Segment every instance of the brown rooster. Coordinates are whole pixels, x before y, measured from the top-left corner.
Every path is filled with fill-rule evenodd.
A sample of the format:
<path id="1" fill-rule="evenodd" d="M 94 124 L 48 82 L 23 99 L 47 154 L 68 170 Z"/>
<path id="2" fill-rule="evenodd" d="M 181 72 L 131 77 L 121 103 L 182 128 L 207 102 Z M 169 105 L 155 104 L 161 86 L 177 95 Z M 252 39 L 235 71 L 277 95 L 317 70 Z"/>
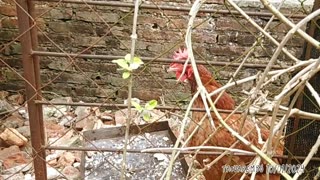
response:
<path id="1" fill-rule="evenodd" d="M 219 127 L 213 132 L 211 126 L 209 119 L 206 119 L 199 129 L 193 136 L 188 145 L 189 146 L 201 146 L 204 141 L 213 133 L 215 134 L 210 139 L 204 146 L 212 146 L 229 147 L 238 140 L 226 129 L 219 126 L 220 124 L 214 113 L 211 113 L 216 127 Z M 189 82 L 192 94 L 196 93 L 197 89 L 197 84 L 193 72 L 192 65 L 187 65 L 184 75 L 183 72 L 183 64 L 188 57 L 187 50 L 183 50 L 179 49 L 172 57 L 176 60 L 184 60 L 179 63 L 172 63 L 167 71 L 172 71 L 176 73 L 176 76 L 179 81 L 185 82 Z M 228 165 L 228 167 L 236 167 L 232 165 L 239 165 L 243 168 L 253 160 L 253 157 L 247 156 L 225 156 L 203 173 L 206 179 L 209 180 L 221 179 L 223 176 L 223 169 L 224 165 Z M 262 145 L 258 143 L 258 135 L 255 129 L 255 125 L 251 120 L 246 120 L 240 133 L 241 121 L 241 114 L 234 114 L 226 121 L 229 126 L 242 135 L 251 131 L 245 138 L 260 149 Z M 217 82 L 216 82 L 211 73 L 202 65 L 196 65 L 199 72 L 200 78 L 204 86 L 209 93 L 217 89 L 222 86 Z M 215 105 L 219 109 L 226 109 L 233 110 L 236 103 L 228 93 L 224 92 Z M 205 114 L 205 112 L 192 112 L 192 120 L 187 131 L 187 135 L 191 134 Z M 203 169 L 205 164 L 208 164 L 208 160 L 213 161 L 217 156 L 213 155 L 197 155 L 196 159 L 200 163 Z M 229 172 L 225 174 L 225 179 L 234 179 L 239 180 L 243 173 L 240 173 Z M 200 96 L 195 101 L 193 105 L 194 108 L 205 108 L 204 104 Z M 247 146 L 239 142 L 234 148 L 249 151 L 253 151 Z M 261 128 L 261 135 L 263 140 L 267 139 L 269 135 L 269 131 L 267 129 Z M 255 179 L 263 180 L 267 178 L 265 173 L 258 173 Z M 276 179 L 280 179 L 279 174 L 270 174 L 270 180 Z M 221 117 L 224 119 L 230 114 L 224 113 L 220 113 Z M 276 154 L 282 154 L 282 149 L 278 147 Z M 213 103 L 218 96 L 212 96 Z M 245 179 L 249 179 L 248 175 Z M 264 171 L 266 169 L 264 165 Z"/>

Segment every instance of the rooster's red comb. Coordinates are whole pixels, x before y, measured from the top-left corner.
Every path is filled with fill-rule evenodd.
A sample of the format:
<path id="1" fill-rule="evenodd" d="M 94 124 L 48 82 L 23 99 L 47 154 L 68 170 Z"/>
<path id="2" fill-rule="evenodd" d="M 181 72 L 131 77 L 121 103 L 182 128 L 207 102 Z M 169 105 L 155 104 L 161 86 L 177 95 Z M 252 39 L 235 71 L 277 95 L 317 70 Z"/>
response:
<path id="1" fill-rule="evenodd" d="M 184 48 L 183 51 L 180 47 L 179 50 L 174 53 L 173 58 L 175 60 L 187 60 L 188 58 L 188 54 L 187 49 Z"/>

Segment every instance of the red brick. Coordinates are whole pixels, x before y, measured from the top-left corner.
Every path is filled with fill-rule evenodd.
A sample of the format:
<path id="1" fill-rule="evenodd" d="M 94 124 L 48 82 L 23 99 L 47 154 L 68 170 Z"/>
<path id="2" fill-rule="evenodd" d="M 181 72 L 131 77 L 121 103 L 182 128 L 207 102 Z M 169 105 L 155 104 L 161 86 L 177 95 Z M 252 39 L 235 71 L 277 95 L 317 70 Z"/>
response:
<path id="1" fill-rule="evenodd" d="M 224 0 L 207 0 L 206 3 L 207 4 L 224 4 Z"/>
<path id="2" fill-rule="evenodd" d="M 7 169 L 20 165 L 29 163 L 32 159 L 30 157 L 27 153 L 23 152 L 18 152 L 14 154 L 13 154 L 5 159 L 3 162 L 3 165 L 5 169 Z"/>
<path id="3" fill-rule="evenodd" d="M 16 9 L 15 7 L 17 6 L 9 5 L 3 5 L 1 6 L 0 7 L 0 14 L 8 16 L 14 16 L 18 15 L 16 13 Z"/>
<path id="4" fill-rule="evenodd" d="M 2 19 L 1 23 L 1 27 L 4 28 L 17 28 L 18 26 L 18 22 L 17 18 L 8 18 L 10 17 Z"/>
<path id="5" fill-rule="evenodd" d="M 147 101 L 148 100 L 154 99 L 158 100 L 162 94 L 160 91 L 161 90 L 145 90 L 137 89 L 133 89 L 133 92 L 132 97 L 138 98 L 138 99 Z M 119 90 L 118 93 L 118 97 L 122 98 L 123 99 L 127 99 L 128 95 L 127 90 Z"/>
<path id="6" fill-rule="evenodd" d="M 178 19 L 174 18 L 176 19 L 171 18 L 173 19 L 170 19 L 170 21 L 168 21 L 168 28 L 171 29 L 185 29 L 187 28 L 188 20 L 186 19 L 181 19 L 183 18 Z"/>
<path id="7" fill-rule="evenodd" d="M 182 38 L 182 34 L 178 32 L 167 31 L 153 30 L 150 29 L 150 30 L 145 29 L 144 31 L 139 31 L 138 34 L 139 37 L 147 41 L 164 40 L 175 41 L 181 38 Z"/>
<path id="8" fill-rule="evenodd" d="M 199 43 L 205 43 L 212 44 L 217 42 L 217 34 L 213 34 L 212 32 L 200 31 L 202 32 L 197 32 L 192 35 L 193 41 Z"/>
<path id="9" fill-rule="evenodd" d="M 215 55 L 227 55 L 225 56 L 234 55 L 240 55 L 245 52 L 246 48 L 239 46 L 211 46 L 213 47 L 209 48 L 209 51 Z"/>
<path id="10" fill-rule="evenodd" d="M 249 22 L 244 19 L 238 19 L 238 21 L 232 18 L 223 17 L 219 17 L 217 21 L 216 28 L 217 30 L 226 31 L 233 31 L 248 32 L 249 29 L 252 32 L 257 32 L 257 29 L 252 26 Z"/>

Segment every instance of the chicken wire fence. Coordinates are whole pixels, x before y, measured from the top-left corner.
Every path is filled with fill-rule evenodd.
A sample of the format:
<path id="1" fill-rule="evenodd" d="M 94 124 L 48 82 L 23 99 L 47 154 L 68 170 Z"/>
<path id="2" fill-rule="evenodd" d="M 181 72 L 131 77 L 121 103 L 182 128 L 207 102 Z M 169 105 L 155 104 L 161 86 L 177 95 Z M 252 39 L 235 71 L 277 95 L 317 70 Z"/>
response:
<path id="1" fill-rule="evenodd" d="M 24 143 L 28 141 L 14 129 L 4 124 L 7 133 L 18 138 L 18 142 L 24 146 L 24 151 L 19 151 L 15 146 L 8 150 L 14 153 L 13 162 L 24 161 L 12 171 L 9 159 L 2 159 L 5 168 L 2 172 L 4 179 L 20 178 L 23 173 L 32 178 L 30 171 L 33 162 L 34 177 L 38 179 L 55 178 L 75 179 L 80 178 L 98 178 L 97 173 L 102 173 L 104 178 L 116 179 L 125 174 L 132 179 L 146 178 L 157 179 L 165 177 L 164 172 L 169 165 L 169 157 L 163 154 L 175 155 L 172 149 L 160 149 L 164 147 L 172 147 L 179 136 L 180 121 L 187 109 L 187 105 L 192 97 L 189 92 L 188 86 L 177 84 L 173 75 L 164 71 L 169 63 L 174 62 L 170 57 L 179 46 L 186 46 L 184 42 L 191 4 L 181 1 L 174 3 L 158 1 L 129 2 L 109 1 L 75 1 L 71 0 L 49 1 L 1 1 L 10 10 L 15 5 L 18 19 L 19 33 L 11 29 L 14 24 L 5 23 L 6 17 L 1 21 L 4 28 L 9 28 L 13 35 L 1 48 L 2 75 L 8 80 L 6 88 L 10 88 L 12 81 L 25 82 L 25 91 L 26 99 L 20 106 L 1 113 L 3 120 L 23 113 L 27 108 L 31 134 L 31 143 Z M 248 92 L 259 83 L 259 79 L 244 83 L 239 80 L 261 74 L 267 67 L 285 73 L 280 80 L 262 90 L 269 90 L 268 98 L 272 99 L 282 91 L 291 76 L 288 69 L 296 66 L 298 70 L 315 62 L 308 59 L 319 57 L 318 51 L 308 44 L 303 59 L 307 60 L 304 66 L 297 66 L 303 40 L 300 36 L 289 40 L 288 48 L 274 65 L 268 65 L 281 41 L 292 28 L 283 24 L 288 19 L 280 18 L 273 20 L 267 31 L 261 31 L 273 15 L 269 12 L 243 11 L 230 1 L 223 3 L 217 1 L 204 5 L 197 15 L 193 28 L 193 48 L 198 64 L 205 64 L 222 84 L 235 84 L 227 89 L 240 105 L 239 112 L 245 112 L 246 106 L 242 103 L 248 97 L 242 91 Z M 319 135 L 318 120 L 319 103 L 318 99 L 312 99 L 313 93 L 307 92 L 295 103 L 300 112 L 283 111 L 277 115 L 280 119 L 291 114 L 293 118 L 289 121 L 286 133 L 281 141 L 285 141 L 284 155 L 276 156 L 291 163 L 302 164 Z M 181 156 L 172 173 L 175 179 L 202 178 L 196 175 L 200 172 L 190 157 L 196 150 L 179 150 L 186 157 Z M 123 59 L 125 55 L 131 53 L 141 57 L 144 65 L 131 73 L 128 79 L 121 78 L 123 71 L 117 71 L 117 65 L 110 60 Z M 131 103 L 131 99 L 136 98 L 144 105 L 154 99 L 158 100 L 157 110 L 151 109 L 151 120 L 145 122 Z M 285 15 L 296 24 L 310 13 L 301 2 L 299 8 L 284 11 Z M 319 153 L 312 158 L 311 167 L 305 170 L 307 178 L 318 174 Z M 15 59 L 8 55 L 21 43 L 22 65 L 19 58 Z M 317 39 L 319 26 L 310 24 L 310 35 Z M 192 168 L 183 173 L 185 164 L 184 157 Z M 56 93 L 66 96 L 73 96 L 73 100 L 69 98 L 56 98 Z M 237 76 L 233 74 L 239 66 L 243 70 Z M 127 160 L 122 163 L 123 154 L 128 154 Z M 127 115 L 131 120 L 132 127 L 127 124 Z M 112 127 L 116 124 L 127 125 L 126 127 Z M 206 111 L 193 107 L 192 111 Z M 289 100 L 285 100 L 284 105 L 289 107 Z M 303 125 L 299 125 L 299 117 L 307 119 L 300 121 Z M 152 153 L 146 157 L 139 154 Z M 169 125 L 161 122 L 168 119 Z M 157 164 L 156 160 L 168 163 Z M 260 113 L 256 114 L 263 117 L 266 113 Z M 87 103 L 96 100 L 100 103 Z M 200 150 L 199 154 L 209 153 Z M 126 98 L 128 104 L 122 104 Z M 228 113 L 233 111 L 219 110 Z M 137 166 L 132 165 L 141 161 Z M 273 115 L 269 110 L 268 115 Z"/>

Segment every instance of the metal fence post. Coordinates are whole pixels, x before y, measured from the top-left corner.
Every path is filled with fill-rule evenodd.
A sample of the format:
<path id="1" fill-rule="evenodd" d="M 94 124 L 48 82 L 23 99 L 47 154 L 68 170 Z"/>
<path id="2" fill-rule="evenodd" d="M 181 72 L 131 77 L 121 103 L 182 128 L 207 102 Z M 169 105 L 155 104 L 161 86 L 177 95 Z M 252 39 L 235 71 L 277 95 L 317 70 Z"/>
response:
<path id="1" fill-rule="evenodd" d="M 41 100 L 39 65 L 39 60 L 35 55 L 31 55 L 33 46 L 34 48 L 37 44 L 37 33 L 34 21 L 32 20 L 33 10 L 34 9 L 33 4 L 30 0 L 17 0 L 17 11 L 19 30 L 20 34 L 23 34 L 20 39 L 22 47 L 22 60 L 24 72 L 24 76 L 26 80 L 26 96 L 27 100 L 31 135 L 31 141 L 33 149 L 34 163 L 33 161 L 34 166 L 35 174 L 36 179 L 43 180 L 47 179 L 46 172 L 46 166 L 44 144 L 44 132 L 42 110 L 42 106 L 35 104 L 35 100 Z"/>

